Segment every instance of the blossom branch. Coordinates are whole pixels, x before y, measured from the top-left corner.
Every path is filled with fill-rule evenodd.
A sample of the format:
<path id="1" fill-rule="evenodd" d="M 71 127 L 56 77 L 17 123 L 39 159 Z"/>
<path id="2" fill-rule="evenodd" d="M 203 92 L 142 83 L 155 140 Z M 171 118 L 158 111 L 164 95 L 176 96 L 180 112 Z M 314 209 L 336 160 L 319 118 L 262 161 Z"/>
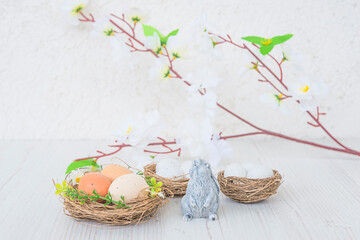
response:
<path id="1" fill-rule="evenodd" d="M 133 25 L 135 26 L 131 26 L 126 20 L 124 14 L 122 14 L 122 17 L 119 17 L 114 14 L 109 14 L 112 16 L 118 19 L 130 27 L 131 31 L 131 34 L 122 27 L 116 23 L 111 19 L 110 20 L 111 23 L 121 31 L 120 33 L 122 33 L 126 35 L 132 40 L 139 44 L 141 47 L 146 48 L 141 52 L 151 52 L 154 56 L 158 58 L 159 57 L 155 52 L 150 49 L 147 49 L 143 43 L 136 38 L 135 31 L 136 24 Z M 141 50 L 136 50 L 139 51 Z"/>
<path id="2" fill-rule="evenodd" d="M 308 122 L 309 124 L 315 127 L 319 127 L 337 144 L 343 148 L 340 148 L 342 152 L 344 152 L 360 156 L 360 152 L 358 151 L 353 150 L 349 148 L 344 145 L 331 134 L 320 122 L 320 115 L 326 115 L 323 113 L 318 113 L 316 117 L 309 111 L 306 111 L 307 113 L 313 120 L 316 124 L 313 124 Z M 282 85 L 286 90 L 288 90 L 287 86 L 284 84 L 282 76 L 283 76 L 282 65 L 281 65 L 283 61 L 278 61 L 270 54 L 268 54 L 277 64 L 280 70 L 280 78 L 275 75 L 273 71 L 262 61 L 261 61 L 259 57 L 255 54 L 244 44 L 242 45 L 244 46 L 239 48 L 244 49 L 245 49 L 249 51 L 261 64 L 264 68 L 268 70 Z M 302 141 L 298 141 L 288 137 L 274 135 L 271 131 L 268 135 L 271 135 L 302 143 L 310 144 L 311 145 L 328 149 L 338 151 L 340 150 L 337 148 L 333 148 L 331 147 L 329 148 L 323 145 L 313 143 L 301 140 Z M 241 46 L 239 44 L 235 44 L 234 45 L 232 41 L 225 41 L 237 47 Z M 261 75 L 264 79 L 264 76 L 260 71 L 256 71 Z M 219 37 L 220 36 L 212 33 L 208 33 L 211 35 L 214 35 Z M 298 101 L 296 102 L 300 104 L 300 100 L 296 100 Z M 285 98 L 292 97 L 290 96 L 285 96 Z M 254 46 L 258 47 L 255 43 Z M 223 36 L 222 39 L 224 39 Z"/>
<path id="3" fill-rule="evenodd" d="M 292 141 L 309 145 L 316 147 L 360 156 L 360 152 L 346 147 L 340 143 L 337 139 L 332 136 L 320 122 L 318 116 L 324 114 L 320 114 L 316 117 L 307 111 L 308 114 L 321 129 L 331 138 L 342 148 L 338 148 L 324 145 L 313 142 L 291 137 L 283 134 L 264 129 L 248 121 L 217 102 L 217 106 L 247 125 L 257 130 L 256 132 L 234 135 L 220 138 L 226 140 L 226 139 L 242 137 L 261 134 L 268 135 Z M 279 78 L 246 44 L 240 45 L 232 41 L 231 37 L 227 34 L 227 38 L 211 33 L 208 34 L 215 35 L 223 41 L 217 44 L 229 43 L 239 48 L 247 50 L 259 63 L 273 75 L 286 90 L 288 90 L 287 86 L 283 83 L 281 62 L 276 61 L 276 59 L 271 56 L 277 63 L 280 69 L 280 76 Z M 130 40 L 130 47 L 134 48 L 132 40 L 144 48 L 141 52 L 151 52 L 157 59 L 160 56 L 150 49 L 147 49 L 144 44 L 135 36 L 135 31 L 136 23 L 132 27 L 125 19 L 124 15 L 121 17 L 112 14 L 110 15 L 120 20 L 128 26 L 132 30 L 129 32 L 112 20 L 109 21 L 124 34 L 128 36 Z M 165 45 L 166 56 L 169 61 L 169 69 L 172 74 L 171 77 L 181 79 L 187 86 L 191 86 L 191 84 L 182 78 L 182 77 L 174 68 L 168 52 Z M 109 145 L 118 149 L 113 152 L 108 154 L 101 152 L 98 152 L 102 154 L 93 157 L 97 159 L 103 157 L 112 155 L 118 152 L 123 148 L 132 145 L 121 144 L 123 145 Z M 162 146 L 177 143 L 174 141 L 165 143 L 163 139 L 161 142 L 147 144 L 150 146 L 160 145 Z M 167 152 L 161 152 L 161 154 L 170 153 L 180 151 L 179 149 L 171 149 Z M 199 91 L 200 95 L 204 95 L 204 92 Z M 154 152 L 156 151 L 145 150 L 145 152 Z M 285 98 L 290 97 L 285 94 Z"/>
<path id="4" fill-rule="evenodd" d="M 292 97 L 287 95 L 278 88 L 265 76 L 264 75 L 257 67 L 256 70 L 260 75 L 261 75 L 264 80 L 260 79 L 258 80 L 261 82 L 265 82 L 269 84 L 280 94 L 287 98 Z M 252 64 L 256 65 L 253 61 Z"/>

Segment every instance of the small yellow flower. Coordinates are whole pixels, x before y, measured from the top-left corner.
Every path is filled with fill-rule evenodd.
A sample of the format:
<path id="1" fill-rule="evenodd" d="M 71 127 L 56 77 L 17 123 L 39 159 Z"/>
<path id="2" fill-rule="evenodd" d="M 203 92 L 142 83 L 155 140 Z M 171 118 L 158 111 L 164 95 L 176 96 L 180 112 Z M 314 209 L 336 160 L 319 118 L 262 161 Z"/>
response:
<path id="1" fill-rule="evenodd" d="M 64 193 L 67 188 L 68 188 L 67 183 L 65 180 L 62 182 L 62 185 L 58 183 L 55 185 L 56 190 L 55 194 L 58 195 Z"/>
<path id="2" fill-rule="evenodd" d="M 104 34 L 107 36 L 114 36 L 115 34 L 113 29 L 111 28 L 110 28 L 106 30 L 105 29 Z"/>
<path id="3" fill-rule="evenodd" d="M 130 134 L 130 133 L 132 129 L 132 127 L 130 125 L 126 133 L 126 134 Z"/>
<path id="4" fill-rule="evenodd" d="M 138 16 L 132 16 L 131 19 L 134 23 L 135 25 L 136 23 L 141 21 L 141 18 Z"/>
<path id="5" fill-rule="evenodd" d="M 81 177 L 77 177 L 76 179 L 75 177 L 75 182 L 78 183 L 80 182 Z"/>
<path id="6" fill-rule="evenodd" d="M 305 93 L 309 90 L 309 86 L 305 85 L 301 87 L 300 86 L 300 91 L 304 92 Z"/>
<path id="7" fill-rule="evenodd" d="M 263 39 L 262 41 L 261 39 L 261 44 L 266 46 L 271 44 L 272 43 L 272 39 Z"/>
<path id="8" fill-rule="evenodd" d="M 169 69 L 165 72 L 164 77 L 165 78 L 171 78 L 172 76 L 170 73 L 170 69 L 168 68 Z"/>
<path id="9" fill-rule="evenodd" d="M 250 66 L 247 65 L 247 66 L 250 70 L 254 69 L 254 70 L 258 71 L 258 62 L 254 63 L 256 64 L 253 64 Z"/>
<path id="10" fill-rule="evenodd" d="M 76 16 L 79 12 L 80 14 L 83 8 L 84 10 L 85 5 L 84 4 L 81 4 L 77 5 L 77 6 L 73 8 L 71 12 L 72 12 L 72 15 Z"/>

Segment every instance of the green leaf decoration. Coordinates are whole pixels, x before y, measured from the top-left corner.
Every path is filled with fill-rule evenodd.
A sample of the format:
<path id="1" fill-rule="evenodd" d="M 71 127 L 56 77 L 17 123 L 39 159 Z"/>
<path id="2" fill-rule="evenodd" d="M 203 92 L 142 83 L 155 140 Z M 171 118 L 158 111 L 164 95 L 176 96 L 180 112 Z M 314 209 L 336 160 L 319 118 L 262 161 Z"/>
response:
<path id="1" fill-rule="evenodd" d="M 156 179 L 153 177 L 152 176 L 151 181 L 152 186 L 155 186 L 156 182 Z"/>
<path id="2" fill-rule="evenodd" d="M 265 38 L 255 36 L 247 36 L 249 37 L 245 37 L 241 38 L 252 43 L 257 44 L 261 44 L 261 40 L 262 42 L 264 39 Z"/>
<path id="3" fill-rule="evenodd" d="M 252 43 L 260 45 L 260 52 L 262 55 L 266 55 L 271 52 L 275 45 L 283 43 L 288 40 L 294 35 L 292 34 L 285 34 L 287 35 L 277 36 L 276 36 L 270 39 L 260 37 L 256 36 L 250 36 L 241 38 Z"/>
<path id="4" fill-rule="evenodd" d="M 272 50 L 275 45 L 273 44 L 269 44 L 271 45 L 264 45 L 260 47 L 260 51 L 262 55 L 266 55 Z"/>
<path id="5" fill-rule="evenodd" d="M 167 41 L 170 36 L 174 36 L 178 34 L 179 29 L 174 30 L 167 35 L 165 36 L 161 33 L 155 28 L 149 25 L 142 24 L 143 28 L 144 34 L 147 38 L 149 36 L 153 36 L 155 32 L 159 36 L 161 44 L 162 45 L 166 45 Z"/>
<path id="6" fill-rule="evenodd" d="M 172 36 L 176 36 L 179 30 L 180 29 L 175 29 L 177 30 L 174 30 L 167 35 L 164 40 L 164 43 L 161 44 L 166 44 L 168 40 L 169 37 Z"/>
<path id="7" fill-rule="evenodd" d="M 92 166 L 96 168 L 100 168 L 100 167 L 96 162 L 94 158 L 91 158 L 82 160 L 78 161 L 75 161 L 70 164 L 67 169 L 65 173 L 65 174 L 69 174 L 68 173 L 79 168 L 90 166 Z"/>
<path id="8" fill-rule="evenodd" d="M 291 37 L 292 39 L 293 34 L 285 34 L 287 35 L 277 36 L 272 38 L 272 43 L 276 45 L 276 44 L 280 44 L 290 39 Z"/>
<path id="9" fill-rule="evenodd" d="M 150 36 L 154 36 L 153 35 L 155 31 L 159 36 L 160 37 L 163 35 L 155 28 L 149 25 L 142 24 L 143 28 L 144 34 L 146 37 Z"/>

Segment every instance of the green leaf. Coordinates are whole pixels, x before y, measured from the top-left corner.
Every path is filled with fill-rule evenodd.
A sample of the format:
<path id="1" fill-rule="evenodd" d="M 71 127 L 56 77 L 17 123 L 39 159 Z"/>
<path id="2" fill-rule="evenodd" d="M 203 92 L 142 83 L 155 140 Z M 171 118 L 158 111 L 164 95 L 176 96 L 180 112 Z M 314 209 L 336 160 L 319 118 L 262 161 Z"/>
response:
<path id="1" fill-rule="evenodd" d="M 162 182 L 158 182 L 154 187 L 160 187 L 164 184 Z"/>
<path id="2" fill-rule="evenodd" d="M 263 45 L 260 47 L 260 51 L 262 55 L 266 55 L 272 50 L 275 45 L 272 43 L 268 45 Z"/>
<path id="3" fill-rule="evenodd" d="M 263 45 L 262 44 L 261 42 L 265 39 L 264 38 L 256 36 L 249 36 L 241 38 L 252 43 Z"/>
<path id="4" fill-rule="evenodd" d="M 272 43 L 276 45 L 276 44 L 280 44 L 290 39 L 293 35 L 294 34 L 285 34 L 287 35 L 277 36 L 272 38 Z"/>
<path id="5" fill-rule="evenodd" d="M 165 37 L 164 35 L 160 33 L 157 29 L 149 25 L 142 24 L 143 28 L 144 34 L 146 37 L 153 36 L 154 34 L 155 31 L 158 35 L 160 39 Z"/>
<path id="6" fill-rule="evenodd" d="M 61 190 L 62 189 L 62 185 L 58 183 L 55 185 L 55 187 L 57 190 Z"/>
<path id="7" fill-rule="evenodd" d="M 54 193 L 57 195 L 61 194 L 63 192 L 60 190 L 58 190 Z"/>
<path id="8" fill-rule="evenodd" d="M 153 187 L 156 183 L 156 180 L 153 176 L 151 179 L 151 183 Z"/>
<path id="9" fill-rule="evenodd" d="M 149 25 L 142 24 L 143 28 L 144 34 L 146 37 L 153 36 L 156 32 L 160 39 L 161 45 L 166 44 L 168 39 L 170 36 L 174 36 L 178 34 L 179 29 L 174 30 L 171 32 L 166 36 L 165 36 L 161 33 L 155 28 Z"/>
<path id="10" fill-rule="evenodd" d="M 174 30 L 167 35 L 164 40 L 164 43 L 161 44 L 166 44 L 168 40 L 169 37 L 172 36 L 176 36 L 179 30 L 180 29 L 175 29 L 177 30 Z"/>
<path id="11" fill-rule="evenodd" d="M 65 173 L 66 174 L 67 174 L 72 171 L 82 167 L 91 166 L 98 168 L 100 168 L 100 167 L 96 162 L 94 158 L 90 158 L 88 159 L 81 160 L 79 161 L 75 161 L 70 164 L 67 169 Z"/>

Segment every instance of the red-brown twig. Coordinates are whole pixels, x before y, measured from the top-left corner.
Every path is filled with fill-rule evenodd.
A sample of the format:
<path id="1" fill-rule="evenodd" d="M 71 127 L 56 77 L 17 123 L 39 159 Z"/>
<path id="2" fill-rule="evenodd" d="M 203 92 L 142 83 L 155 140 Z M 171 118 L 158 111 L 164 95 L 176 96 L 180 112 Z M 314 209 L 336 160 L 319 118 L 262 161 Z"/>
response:
<path id="1" fill-rule="evenodd" d="M 322 115 L 326 115 L 326 113 L 320 113 L 319 108 L 320 107 L 317 107 L 316 120 L 318 123 L 320 119 L 321 114 Z M 314 127 L 320 127 L 320 125 L 316 123 L 317 124 L 310 123 L 312 122 L 307 122 L 308 124 Z"/>
<path id="2" fill-rule="evenodd" d="M 112 16 L 118 19 L 127 25 L 131 30 L 131 34 L 118 24 L 116 23 L 112 20 L 109 21 L 122 32 L 119 33 L 122 33 L 126 35 L 132 40 L 139 44 L 140 46 L 144 48 L 144 51 L 134 47 L 135 46 L 131 46 L 134 50 L 138 51 L 147 52 L 151 52 L 154 56 L 158 58 L 159 57 L 153 50 L 145 48 L 145 45 L 140 41 L 136 38 L 135 31 L 136 24 L 135 23 L 132 27 L 126 20 L 124 14 L 122 14 L 122 17 L 119 17 L 114 14 L 109 14 Z M 132 41 L 131 44 L 133 45 Z"/>
<path id="3" fill-rule="evenodd" d="M 82 11 L 79 11 L 79 15 L 80 14 L 82 18 L 77 19 L 82 22 L 95 22 L 95 20 L 92 14 L 90 12 L 89 14 L 90 18 L 85 15 Z"/>

